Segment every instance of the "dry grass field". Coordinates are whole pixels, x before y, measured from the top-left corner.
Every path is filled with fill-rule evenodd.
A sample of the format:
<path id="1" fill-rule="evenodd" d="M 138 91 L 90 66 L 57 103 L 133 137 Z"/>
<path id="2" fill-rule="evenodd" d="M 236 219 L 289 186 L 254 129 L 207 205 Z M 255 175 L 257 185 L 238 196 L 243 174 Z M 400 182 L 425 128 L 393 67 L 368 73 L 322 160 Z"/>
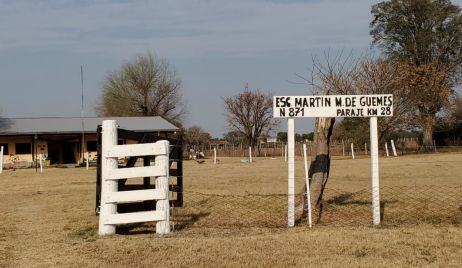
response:
<path id="1" fill-rule="evenodd" d="M 43 174 L 36 173 L 34 169 L 7 171 L 0 175 L 0 267 L 122 267 L 126 266 L 139 267 L 238 267 L 242 266 L 263 267 L 284 267 L 289 266 L 308 267 L 462 267 L 462 227 L 460 222 L 431 224 L 426 223 L 395 225 L 386 225 L 377 228 L 365 225 L 299 227 L 290 229 L 282 228 L 181 228 L 167 236 L 161 237 L 154 233 L 153 224 L 138 225 L 134 228 L 121 228 L 121 234 L 102 238 L 97 235 L 98 218 L 94 214 L 95 169 L 54 168 L 45 170 Z M 272 159 L 257 158 L 254 164 L 241 163 L 239 158 L 222 158 L 219 165 L 213 165 L 211 159 L 202 164 L 191 161 L 185 161 L 185 189 L 190 192 L 210 193 L 219 195 L 272 194 L 285 194 L 287 185 L 286 165 L 283 159 Z M 442 185 L 453 187 L 462 187 L 462 154 L 433 154 L 380 159 L 381 186 L 400 186 L 411 189 L 418 186 L 435 187 Z M 356 191 L 370 188 L 369 159 L 337 159 L 333 161 L 329 188 Z M 297 159 L 297 192 L 301 192 L 303 185 L 303 161 Z"/>

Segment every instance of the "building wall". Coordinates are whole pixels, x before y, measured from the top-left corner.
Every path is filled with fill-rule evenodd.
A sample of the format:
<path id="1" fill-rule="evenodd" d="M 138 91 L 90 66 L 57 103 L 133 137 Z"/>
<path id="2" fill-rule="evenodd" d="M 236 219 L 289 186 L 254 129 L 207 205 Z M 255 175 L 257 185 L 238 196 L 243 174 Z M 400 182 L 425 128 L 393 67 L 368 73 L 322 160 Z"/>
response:
<path id="1" fill-rule="evenodd" d="M 29 136 L 24 136 L 4 137 L 0 136 L 0 144 L 5 144 L 5 142 L 8 146 L 8 154 L 4 156 L 4 162 L 11 162 L 11 160 L 19 161 L 32 162 L 32 141 L 33 137 Z M 31 153 L 27 154 L 17 154 L 16 152 L 16 148 L 15 148 L 17 143 L 30 143 L 31 148 Z"/>

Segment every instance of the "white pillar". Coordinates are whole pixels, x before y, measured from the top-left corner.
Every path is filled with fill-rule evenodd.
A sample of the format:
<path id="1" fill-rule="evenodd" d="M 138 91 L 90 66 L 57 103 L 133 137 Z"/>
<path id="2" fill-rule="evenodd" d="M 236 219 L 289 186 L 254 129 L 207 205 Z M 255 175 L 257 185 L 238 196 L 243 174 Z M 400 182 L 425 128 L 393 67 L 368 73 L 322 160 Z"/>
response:
<path id="1" fill-rule="evenodd" d="M 354 150 L 354 145 L 355 144 L 351 143 L 351 151 L 352 159 L 355 159 Z"/>
<path id="2" fill-rule="evenodd" d="M 287 156 L 288 150 L 287 145 L 288 144 L 284 145 L 284 154 L 285 162 L 287 162 Z"/>
<path id="3" fill-rule="evenodd" d="M 345 149 L 344 142 L 342 139 L 342 155 L 345 156 Z"/>
<path id="4" fill-rule="evenodd" d="M 214 149 L 214 164 L 217 164 L 217 152 L 216 147 L 212 148 Z"/>
<path id="5" fill-rule="evenodd" d="M 118 188 L 118 184 L 117 180 L 108 180 L 107 175 L 109 169 L 118 169 L 118 162 L 117 158 L 112 158 L 106 157 L 108 151 L 110 147 L 117 145 L 117 126 L 115 120 L 103 120 L 102 125 L 102 150 L 101 169 L 102 173 L 101 190 L 101 203 L 99 221 L 99 235 L 106 235 L 115 234 L 116 226 L 112 225 L 104 224 L 105 219 L 110 215 L 117 213 L 117 204 L 111 204 L 106 202 L 107 195 L 113 192 L 117 192 Z"/>
<path id="6" fill-rule="evenodd" d="M 394 142 L 394 140 L 391 140 L 391 143 L 393 154 L 396 158 L 397 155 L 396 148 Z"/>
<path id="7" fill-rule="evenodd" d="M 365 155 L 367 155 L 367 143 L 365 143 Z"/>
<path id="8" fill-rule="evenodd" d="M 163 140 L 158 142 L 162 143 L 164 147 L 165 146 L 167 154 L 163 155 L 157 155 L 155 159 L 155 166 L 163 166 L 167 172 L 166 176 L 158 177 L 156 179 L 156 189 L 159 189 L 163 191 L 167 197 L 167 199 L 159 200 L 156 203 L 156 211 L 164 211 L 166 214 L 166 220 L 162 221 L 158 221 L 156 224 L 156 233 L 161 234 L 165 234 L 170 233 L 170 229 L 169 214 L 170 210 L 169 205 L 169 180 L 168 182 L 169 174 L 169 141 Z"/>
<path id="9" fill-rule="evenodd" d="M 371 170 L 372 190 L 371 188 L 372 194 L 372 203 L 373 225 L 380 225 L 380 208 L 379 185 L 379 161 L 378 144 L 377 117 L 370 117 L 370 134 L 371 166 Z"/>
<path id="10" fill-rule="evenodd" d="M 40 170 L 41 173 L 43 173 L 43 155 L 41 152 L 39 155 Z"/>
<path id="11" fill-rule="evenodd" d="M 295 224 L 295 184 L 294 179 L 295 181 L 295 174 L 294 151 L 294 146 L 295 142 L 294 133 L 294 118 L 288 118 L 288 137 L 287 135 L 288 142 L 287 146 L 288 162 L 288 226 L 292 228 Z"/>
<path id="12" fill-rule="evenodd" d="M 389 152 L 387 142 L 385 142 L 385 146 L 386 156 L 389 157 Z"/>
<path id="13" fill-rule="evenodd" d="M 252 155 L 252 147 L 249 147 L 249 163 L 252 163 L 253 162 Z"/>
<path id="14" fill-rule="evenodd" d="M 89 152 L 87 152 L 85 153 L 86 157 L 86 170 L 89 170 Z"/>
<path id="15" fill-rule="evenodd" d="M 3 146 L 0 146 L 0 174 L 2 173 L 3 169 Z"/>
<path id="16" fill-rule="evenodd" d="M 310 192 L 309 177 L 308 168 L 307 155 L 306 144 L 303 144 L 303 154 L 304 160 L 305 178 L 306 188 L 307 212 L 307 216 L 308 224 L 310 228 L 312 227 L 312 223 L 311 204 L 311 199 Z"/>

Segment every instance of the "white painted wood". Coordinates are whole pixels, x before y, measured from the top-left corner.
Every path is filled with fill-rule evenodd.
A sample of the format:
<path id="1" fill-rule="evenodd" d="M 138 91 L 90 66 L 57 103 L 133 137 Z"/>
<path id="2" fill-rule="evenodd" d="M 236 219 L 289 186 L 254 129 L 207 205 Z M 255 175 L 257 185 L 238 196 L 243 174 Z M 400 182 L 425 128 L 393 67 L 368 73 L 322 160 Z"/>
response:
<path id="1" fill-rule="evenodd" d="M 167 217 L 165 211 L 144 211 L 142 212 L 137 212 L 118 214 L 112 214 L 107 217 L 104 221 L 104 224 L 109 225 L 125 224 L 132 223 L 146 222 L 159 221 L 164 221 Z"/>
<path id="2" fill-rule="evenodd" d="M 285 162 L 287 162 L 287 158 L 288 150 L 287 144 L 285 145 L 284 146 L 284 154 Z"/>
<path id="3" fill-rule="evenodd" d="M 106 235 L 115 234 L 116 226 L 111 224 L 108 224 L 107 221 L 112 215 L 116 214 L 117 210 L 117 205 L 113 204 L 109 204 L 107 201 L 108 194 L 112 192 L 117 192 L 118 188 L 118 182 L 114 180 L 108 180 L 108 171 L 111 170 L 117 169 L 118 165 L 118 161 L 117 158 L 111 158 L 103 157 L 107 154 L 107 150 L 113 146 L 117 145 L 117 126 L 115 120 L 103 120 L 102 125 L 102 149 L 101 170 L 102 174 L 101 189 L 101 204 L 99 222 L 99 235 Z"/>
<path id="4" fill-rule="evenodd" d="M 311 229 L 312 226 L 312 218 L 311 203 L 310 186 L 309 181 L 308 164 L 307 153 L 306 144 L 303 144 L 303 150 L 304 164 L 305 176 L 306 190 L 307 210 L 307 216 L 308 224 Z"/>
<path id="5" fill-rule="evenodd" d="M 365 154 L 366 156 L 368 152 L 367 151 L 367 143 L 365 143 L 364 147 L 365 145 Z"/>
<path id="6" fill-rule="evenodd" d="M 40 172 L 43 173 L 43 154 L 39 154 L 39 158 Z"/>
<path id="7" fill-rule="evenodd" d="M 370 117 L 370 130 L 371 164 L 371 172 L 372 190 L 371 188 L 372 194 L 372 203 L 373 225 L 380 225 L 380 206 L 379 183 L 379 157 L 378 142 L 377 117 Z"/>
<path id="8" fill-rule="evenodd" d="M 0 145 L 0 175 L 3 171 L 3 150 L 4 150 L 2 145 L 1 147 Z"/>
<path id="9" fill-rule="evenodd" d="M 295 224 L 295 166 L 294 157 L 295 149 L 294 147 L 295 143 L 295 139 L 294 134 L 295 136 L 294 125 L 294 118 L 288 118 L 288 133 L 287 137 L 288 141 L 287 149 L 288 159 L 288 226 L 292 228 Z"/>
<path id="10" fill-rule="evenodd" d="M 389 152 L 387 142 L 385 142 L 385 146 L 386 156 L 389 157 Z"/>
<path id="11" fill-rule="evenodd" d="M 355 159 L 354 149 L 354 145 L 352 142 L 350 148 L 351 146 L 351 153 L 352 159 Z"/>
<path id="12" fill-rule="evenodd" d="M 162 166 L 145 166 L 141 167 L 123 168 L 107 169 L 107 180 L 116 180 L 128 178 L 146 177 L 155 176 L 166 176 L 168 171 L 168 167 Z M 116 157 L 112 159 L 117 159 Z"/>
<path id="13" fill-rule="evenodd" d="M 217 164 L 217 151 L 215 147 L 214 148 L 214 164 Z"/>
<path id="14" fill-rule="evenodd" d="M 89 152 L 87 152 L 85 153 L 86 157 L 86 170 L 89 170 Z"/>
<path id="15" fill-rule="evenodd" d="M 139 202 L 147 200 L 158 200 L 165 199 L 168 197 L 163 190 L 157 189 L 148 189 L 144 190 L 140 190 L 126 191 L 109 193 L 106 199 L 106 203 L 116 203 L 114 204 L 126 203 Z"/>
<path id="16" fill-rule="evenodd" d="M 252 163 L 253 162 L 252 155 L 252 147 L 249 147 L 249 163 Z"/>
<path id="17" fill-rule="evenodd" d="M 107 157 L 121 157 L 142 156 L 153 155 L 166 154 L 165 148 L 161 147 L 158 143 L 147 143 L 143 144 L 130 144 L 111 146 L 113 147 L 109 148 L 105 155 Z"/>
<path id="18" fill-rule="evenodd" d="M 273 96 L 273 118 L 316 117 L 359 117 L 382 116 L 388 117 L 393 116 L 393 94 L 377 94 L 375 95 L 327 95 L 305 96 Z"/>
<path id="19" fill-rule="evenodd" d="M 342 155 L 345 156 L 345 145 L 343 139 L 342 142 Z"/>
<path id="20" fill-rule="evenodd" d="M 391 140 L 391 144 L 393 153 L 393 156 L 397 157 L 397 153 L 395 145 L 394 140 Z"/>
<path id="21" fill-rule="evenodd" d="M 156 189 L 163 191 L 168 198 L 169 188 L 169 183 L 168 179 L 169 175 L 169 154 L 168 156 L 169 148 L 169 142 L 165 140 L 156 142 L 161 144 L 165 148 L 166 154 L 164 155 L 157 155 L 155 161 L 155 165 L 162 169 L 163 167 L 167 172 L 165 175 L 157 177 L 156 182 Z M 165 220 L 158 221 L 156 224 L 156 233 L 163 234 L 170 233 L 170 228 L 169 215 L 170 211 L 169 204 L 169 200 L 167 197 L 166 199 L 157 201 L 156 204 L 156 211 L 162 211 L 166 214 Z"/>

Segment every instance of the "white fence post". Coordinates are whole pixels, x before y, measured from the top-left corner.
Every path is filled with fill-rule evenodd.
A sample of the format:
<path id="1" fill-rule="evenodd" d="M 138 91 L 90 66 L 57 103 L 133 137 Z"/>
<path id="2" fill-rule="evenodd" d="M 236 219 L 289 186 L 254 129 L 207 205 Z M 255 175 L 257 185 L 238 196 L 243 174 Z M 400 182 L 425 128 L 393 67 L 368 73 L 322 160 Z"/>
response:
<path id="1" fill-rule="evenodd" d="M 307 159 L 306 144 L 303 144 L 303 154 L 304 160 L 305 178 L 306 188 L 307 212 L 307 216 L 308 224 L 311 229 L 312 226 L 312 220 L 311 203 L 310 188 L 309 181 L 308 166 Z"/>
<path id="2" fill-rule="evenodd" d="M 367 155 L 367 143 L 365 143 L 365 155 Z"/>
<path id="3" fill-rule="evenodd" d="M 215 146 L 214 149 L 214 164 L 217 164 L 217 151 Z"/>
<path id="4" fill-rule="evenodd" d="M 166 176 L 161 176 L 157 177 L 156 182 L 156 188 L 163 192 L 166 195 L 167 199 L 158 200 L 156 203 L 156 210 L 165 212 L 166 219 L 156 223 L 156 233 L 162 234 L 166 234 L 170 232 L 169 212 L 170 212 L 168 195 L 169 193 L 169 180 L 168 182 L 169 174 L 169 141 L 162 140 L 158 142 L 166 149 L 167 154 L 163 155 L 157 155 L 155 161 L 155 165 L 161 168 L 166 170 L 167 173 Z"/>
<path id="5" fill-rule="evenodd" d="M 344 142 L 342 139 L 342 156 L 345 156 L 345 149 Z"/>
<path id="6" fill-rule="evenodd" d="M 106 219 L 110 216 L 117 213 L 117 205 L 113 203 L 108 203 L 108 195 L 118 191 L 118 180 L 110 180 L 108 176 L 108 170 L 118 169 L 118 162 L 117 158 L 111 157 L 106 157 L 109 149 L 116 145 L 117 145 L 117 126 L 115 120 L 104 120 L 102 123 L 102 149 L 101 170 L 102 174 L 101 187 L 101 203 L 99 221 L 99 235 L 106 235 L 115 234 L 116 229 L 116 225 L 105 224 Z"/>
<path id="7" fill-rule="evenodd" d="M 379 173 L 378 142 L 377 117 L 370 117 L 370 137 L 371 165 L 372 197 L 372 201 L 373 223 L 375 225 L 380 225 L 380 207 L 379 184 Z"/>
<path id="8" fill-rule="evenodd" d="M 43 173 L 43 154 L 41 153 L 39 154 L 40 168 L 40 172 Z"/>
<path id="9" fill-rule="evenodd" d="M 249 147 L 249 163 L 252 163 L 253 162 L 252 155 L 252 147 Z"/>
<path id="10" fill-rule="evenodd" d="M 397 155 L 396 148 L 394 142 L 394 140 L 391 140 L 391 143 L 393 154 L 396 158 Z"/>
<path id="11" fill-rule="evenodd" d="M 284 154 L 285 162 L 287 162 L 287 158 L 288 150 L 287 145 L 288 144 L 284 145 Z"/>
<path id="12" fill-rule="evenodd" d="M 288 118 L 288 143 L 287 147 L 288 159 L 288 226 L 292 228 L 295 224 L 295 181 L 295 177 L 294 148 L 295 143 L 294 138 L 294 118 Z"/>
<path id="13" fill-rule="evenodd" d="M 354 149 L 354 145 L 355 144 L 351 143 L 351 151 L 352 159 L 355 159 Z"/>
<path id="14" fill-rule="evenodd" d="M 386 156 L 389 157 L 389 152 L 387 142 L 385 142 L 385 146 Z"/>
<path id="15" fill-rule="evenodd" d="M 0 175 L 3 171 L 3 150 L 4 150 L 2 145 L 1 147 L 0 145 Z"/>
<path id="16" fill-rule="evenodd" d="M 89 170 L 89 152 L 87 152 L 85 153 L 86 157 L 86 170 Z"/>

